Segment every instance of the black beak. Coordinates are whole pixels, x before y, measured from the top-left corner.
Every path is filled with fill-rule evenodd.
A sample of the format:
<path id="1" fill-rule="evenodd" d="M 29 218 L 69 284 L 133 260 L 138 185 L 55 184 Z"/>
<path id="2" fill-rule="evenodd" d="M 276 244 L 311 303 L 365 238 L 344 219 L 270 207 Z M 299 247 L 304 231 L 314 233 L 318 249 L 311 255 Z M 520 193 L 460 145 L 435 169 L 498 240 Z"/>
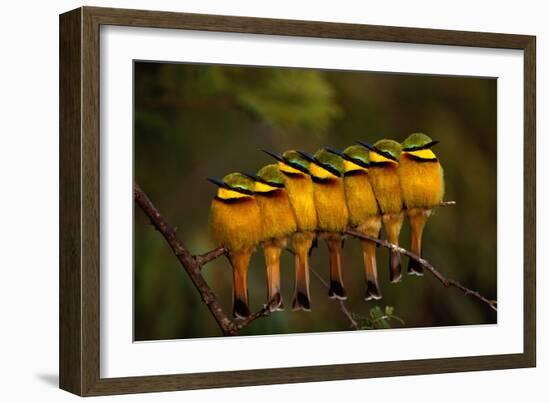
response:
<path id="1" fill-rule="evenodd" d="M 431 148 L 436 145 L 440 143 L 440 141 L 438 140 L 434 140 L 424 146 L 427 148 Z"/>
<path id="2" fill-rule="evenodd" d="M 304 158 L 311 163 L 319 164 L 318 163 L 314 156 L 306 152 L 298 150 L 295 151 L 298 153 Z"/>
<path id="3" fill-rule="evenodd" d="M 267 150 L 260 150 L 263 152 L 269 155 L 275 159 L 281 162 L 285 163 L 285 161 L 282 155 L 277 153 L 272 152 Z"/>
<path id="4" fill-rule="evenodd" d="M 249 178 L 254 181 L 259 182 L 263 182 L 263 179 L 258 176 L 254 174 L 241 172 L 241 174 Z"/>
<path id="5" fill-rule="evenodd" d="M 226 184 L 222 181 L 218 179 L 214 178 L 207 178 L 207 180 L 219 187 L 228 188 L 229 188 L 227 184 Z"/>
<path id="6" fill-rule="evenodd" d="M 377 152 L 378 150 L 371 144 L 367 142 L 363 141 L 356 141 L 356 143 L 361 145 L 372 151 L 373 151 Z"/>
<path id="7" fill-rule="evenodd" d="M 331 153 L 339 156 L 345 159 L 346 159 L 346 155 L 342 152 L 336 150 L 329 147 L 326 147 L 325 150 Z"/>

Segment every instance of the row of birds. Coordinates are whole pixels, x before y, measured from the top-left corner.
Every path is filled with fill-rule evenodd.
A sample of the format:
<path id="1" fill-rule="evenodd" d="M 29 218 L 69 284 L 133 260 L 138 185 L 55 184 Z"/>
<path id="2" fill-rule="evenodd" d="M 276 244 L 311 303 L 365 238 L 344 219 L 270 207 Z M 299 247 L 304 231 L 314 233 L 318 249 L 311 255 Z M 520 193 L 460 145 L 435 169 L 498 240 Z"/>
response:
<path id="1" fill-rule="evenodd" d="M 288 150 L 281 154 L 263 150 L 275 159 L 277 163 L 266 165 L 255 174 L 234 172 L 221 179 L 208 179 L 219 187 L 211 204 L 209 225 L 212 236 L 219 245 L 226 247 L 233 272 L 233 316 L 244 319 L 250 315 L 247 281 L 248 266 L 255 247 L 261 244 L 265 257 L 269 306 L 271 310 L 284 310 L 280 289 L 280 255 L 290 239 L 295 256 L 295 289 L 292 304 L 293 310 L 311 310 L 309 283 L 309 256 L 314 240 L 318 237 L 326 242 L 329 253 L 330 278 L 329 297 L 343 300 L 347 298 L 343 281 L 341 257 L 345 230 L 349 228 L 372 237 L 379 237 L 383 226 L 390 243 L 398 245 L 401 228 L 406 214 L 411 228 L 411 252 L 422 256 L 422 236 L 424 227 L 434 208 L 442 202 L 444 193 L 443 169 L 432 148 L 437 142 L 422 133 L 413 133 L 401 143 L 386 138 L 375 143 L 360 142 L 341 151 L 328 148 L 320 149 L 313 155 L 297 150 Z M 376 257 L 376 243 L 361 239 L 366 285 L 365 300 L 380 299 L 382 295 L 378 281 Z M 401 258 L 398 252 L 390 250 L 389 265 L 391 282 L 399 282 L 401 278 Z M 408 264 L 408 273 L 422 275 L 422 267 L 411 258 Z"/>

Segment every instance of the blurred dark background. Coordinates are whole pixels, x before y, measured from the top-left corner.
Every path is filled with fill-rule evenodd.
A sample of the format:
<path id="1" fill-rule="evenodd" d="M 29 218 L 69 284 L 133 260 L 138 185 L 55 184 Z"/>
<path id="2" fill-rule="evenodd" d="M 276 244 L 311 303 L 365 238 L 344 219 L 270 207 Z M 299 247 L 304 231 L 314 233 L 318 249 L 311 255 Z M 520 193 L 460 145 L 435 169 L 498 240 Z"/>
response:
<path id="1" fill-rule="evenodd" d="M 342 149 L 360 139 L 373 142 L 381 138 L 392 138 L 401 142 L 410 132 L 421 131 L 442 142 L 434 150 L 445 168 L 446 200 L 456 200 L 457 206 L 440 208 L 430 220 L 425 231 L 424 256 L 441 272 L 490 298 L 496 299 L 496 87 L 496 79 L 296 69 L 134 62 L 135 95 L 134 168 L 136 180 L 168 221 L 177 228 L 179 237 L 194 254 L 203 253 L 215 247 L 208 233 L 209 204 L 217 189 L 205 178 L 222 176 L 233 171 L 255 171 L 274 160 L 257 150 L 264 148 L 279 152 L 292 148 L 314 151 L 328 145 Z M 135 208 L 134 249 L 134 328 L 135 340 L 153 340 L 220 336 L 220 330 L 161 235 L 155 231 L 139 208 Z M 345 244 L 344 271 L 349 310 L 360 316 L 367 316 L 371 307 L 391 305 L 407 327 L 466 325 L 496 323 L 496 314 L 484 304 L 453 289 L 446 289 L 428 272 L 423 278 L 405 276 L 400 284 L 389 284 L 387 267 L 388 251 L 379 248 L 378 261 L 384 299 L 374 302 L 363 301 L 364 283 L 359 242 L 349 238 Z M 293 257 L 285 252 L 282 261 L 282 291 L 287 310 L 256 321 L 242 334 L 268 334 L 349 330 L 349 323 L 336 302 L 327 298 L 327 290 L 313 275 L 311 281 L 313 312 L 293 312 L 289 309 L 294 285 Z M 220 258 L 205 266 L 204 276 L 219 297 L 226 312 L 231 313 L 231 269 L 226 258 Z M 265 271 L 262 252 L 259 248 L 251 262 L 249 284 L 252 311 L 259 309 L 266 301 Z M 328 274 L 327 250 L 321 241 L 312 256 L 311 267 L 327 278 Z M 401 235 L 401 245 L 409 247 L 409 230 L 407 223 Z M 393 327 L 403 327 L 400 322 L 392 322 Z"/>

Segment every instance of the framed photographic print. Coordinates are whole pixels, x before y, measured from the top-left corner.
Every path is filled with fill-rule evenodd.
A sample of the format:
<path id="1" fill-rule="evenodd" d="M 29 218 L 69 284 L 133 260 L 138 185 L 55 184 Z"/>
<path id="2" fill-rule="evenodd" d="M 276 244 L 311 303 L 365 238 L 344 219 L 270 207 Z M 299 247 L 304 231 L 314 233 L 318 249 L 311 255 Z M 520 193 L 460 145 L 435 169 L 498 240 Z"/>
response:
<path id="1" fill-rule="evenodd" d="M 60 15 L 60 388 L 83 396 L 529 367 L 536 363 L 535 342 L 535 37 L 520 35 L 83 7 Z"/>

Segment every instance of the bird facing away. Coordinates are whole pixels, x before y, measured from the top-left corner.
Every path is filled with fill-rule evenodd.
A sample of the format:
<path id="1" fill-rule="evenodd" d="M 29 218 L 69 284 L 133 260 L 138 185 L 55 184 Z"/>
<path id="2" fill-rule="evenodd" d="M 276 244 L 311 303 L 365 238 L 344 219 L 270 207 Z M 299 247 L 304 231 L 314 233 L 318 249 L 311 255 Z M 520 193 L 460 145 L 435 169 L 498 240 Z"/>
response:
<path id="1" fill-rule="evenodd" d="M 343 232 L 346 230 L 349 218 L 343 181 L 344 162 L 342 158 L 321 148 L 313 156 L 303 152 L 299 153 L 310 161 L 310 173 L 313 183 L 315 206 L 317 210 L 318 228 L 320 237 L 324 239 L 329 249 L 330 263 L 330 278 L 329 297 L 343 300 L 347 298 L 343 282 L 341 261 L 342 247 L 344 236 Z"/>
<path id="2" fill-rule="evenodd" d="M 399 171 L 402 193 L 411 229 L 411 251 L 418 256 L 422 257 L 422 236 L 425 225 L 434 208 L 438 206 L 443 199 L 444 193 L 444 184 L 443 169 L 431 148 L 438 143 L 423 133 L 412 133 L 402 144 L 402 152 L 398 171 Z M 408 274 L 423 275 L 423 267 L 416 261 L 409 258 Z"/>
<path id="3" fill-rule="evenodd" d="M 349 217 L 349 226 L 359 232 L 374 237 L 378 237 L 381 229 L 381 216 L 374 192 L 369 179 L 369 151 L 360 145 L 353 145 L 340 152 L 328 149 L 331 152 L 341 156 L 344 160 L 344 185 Z M 361 239 L 366 283 L 365 300 L 378 299 L 382 297 L 378 281 L 376 257 L 376 244 L 372 241 Z"/>
<path id="4" fill-rule="evenodd" d="M 284 178 L 285 189 L 295 216 L 297 230 L 292 236 L 292 245 L 295 255 L 295 272 L 296 280 L 292 306 L 293 310 L 311 311 L 311 301 L 309 287 L 309 252 L 313 243 L 317 226 L 317 214 L 314 202 L 313 185 L 309 172 L 310 162 L 294 150 L 285 151 L 282 155 L 263 150 L 277 160 L 277 166 Z"/>
<path id="5" fill-rule="evenodd" d="M 369 178 L 379 207 L 382 214 L 382 222 L 390 243 L 399 245 L 399 236 L 404 218 L 403 207 L 403 202 L 399 174 L 398 170 L 401 151 L 401 146 L 398 142 L 391 140 L 384 139 L 378 141 L 374 145 L 364 142 L 358 142 L 369 149 Z M 401 261 L 399 252 L 391 250 L 389 262 L 390 270 L 390 281 L 395 283 L 401 281 Z"/>
<path id="6" fill-rule="evenodd" d="M 261 244 L 263 248 L 267 273 L 267 287 L 270 310 L 284 310 L 283 300 L 281 296 L 280 279 L 280 258 L 282 250 L 287 246 L 288 237 L 295 233 L 297 229 L 295 216 L 284 185 L 285 179 L 275 163 L 260 168 L 256 175 L 246 175 L 255 181 L 254 191 L 257 202 L 260 208 L 261 218 Z"/>
<path id="7" fill-rule="evenodd" d="M 209 221 L 210 231 L 214 239 L 219 245 L 227 248 L 229 260 L 233 269 L 233 315 L 238 318 L 245 318 L 250 316 L 247 282 L 249 264 L 251 256 L 261 239 L 261 216 L 259 206 L 254 195 L 254 181 L 240 173 L 231 173 L 221 180 L 208 178 L 211 182 L 218 186 L 217 194 L 211 204 Z"/>

